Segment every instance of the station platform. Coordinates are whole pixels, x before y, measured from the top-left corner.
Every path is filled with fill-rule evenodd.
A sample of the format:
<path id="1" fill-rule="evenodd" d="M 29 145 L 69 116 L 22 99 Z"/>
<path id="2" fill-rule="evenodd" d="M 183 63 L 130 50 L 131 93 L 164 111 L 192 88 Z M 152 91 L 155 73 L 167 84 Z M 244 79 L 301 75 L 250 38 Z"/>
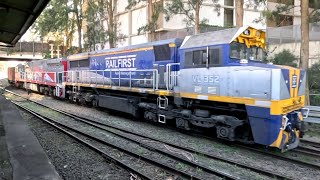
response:
<path id="1" fill-rule="evenodd" d="M 6 179 L 21 180 L 29 180 L 33 179 L 42 180 L 60 180 L 61 178 L 57 172 L 41 146 L 36 138 L 29 128 L 26 122 L 22 118 L 20 114 L 14 104 L 7 100 L 0 94 L 0 124 L 2 128 L 1 138 L 6 140 L 5 141 L 7 149 L 8 159 L 11 165 L 8 169 L 12 169 L 12 173 L 11 177 L 6 177 Z"/>

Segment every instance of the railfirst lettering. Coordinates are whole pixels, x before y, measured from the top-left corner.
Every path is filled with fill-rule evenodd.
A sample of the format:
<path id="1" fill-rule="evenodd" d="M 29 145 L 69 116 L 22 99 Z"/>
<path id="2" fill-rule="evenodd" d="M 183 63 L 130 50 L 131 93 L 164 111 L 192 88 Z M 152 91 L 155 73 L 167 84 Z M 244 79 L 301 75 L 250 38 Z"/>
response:
<path id="1" fill-rule="evenodd" d="M 106 62 L 106 68 L 134 68 L 135 66 L 136 55 L 132 55 L 130 56 L 121 56 L 117 57 L 105 58 Z"/>

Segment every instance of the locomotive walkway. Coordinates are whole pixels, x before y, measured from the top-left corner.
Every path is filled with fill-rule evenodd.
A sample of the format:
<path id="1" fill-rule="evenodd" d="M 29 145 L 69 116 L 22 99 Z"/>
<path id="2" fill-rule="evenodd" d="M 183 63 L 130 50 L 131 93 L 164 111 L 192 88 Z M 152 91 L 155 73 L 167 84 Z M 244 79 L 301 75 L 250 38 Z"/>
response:
<path id="1" fill-rule="evenodd" d="M 61 179 L 59 175 L 50 161 L 36 138 L 18 112 L 17 108 L 9 101 L 0 95 L 0 125 L 3 124 L 3 129 L 0 135 L 5 137 L 9 158 L 12 168 L 13 180 L 30 179 L 43 179 L 59 180 Z"/>

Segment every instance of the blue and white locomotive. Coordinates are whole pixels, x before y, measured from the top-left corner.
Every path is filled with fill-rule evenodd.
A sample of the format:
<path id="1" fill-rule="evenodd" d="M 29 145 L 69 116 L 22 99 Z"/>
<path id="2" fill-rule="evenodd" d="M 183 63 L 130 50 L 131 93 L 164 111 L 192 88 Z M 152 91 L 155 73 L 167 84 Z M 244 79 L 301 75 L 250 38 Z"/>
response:
<path id="1" fill-rule="evenodd" d="M 64 72 L 63 87 L 66 97 L 74 101 L 124 112 L 151 121 L 162 123 L 173 123 L 179 128 L 187 130 L 198 129 L 207 129 L 221 139 L 251 143 L 255 143 L 278 148 L 285 150 L 297 147 L 302 133 L 303 111 L 305 96 L 306 75 L 305 71 L 294 68 L 263 63 L 265 44 L 265 32 L 249 27 L 241 27 L 212 32 L 186 37 L 183 41 L 179 39 L 173 39 L 119 48 L 72 55 L 68 57 L 68 71 Z"/>

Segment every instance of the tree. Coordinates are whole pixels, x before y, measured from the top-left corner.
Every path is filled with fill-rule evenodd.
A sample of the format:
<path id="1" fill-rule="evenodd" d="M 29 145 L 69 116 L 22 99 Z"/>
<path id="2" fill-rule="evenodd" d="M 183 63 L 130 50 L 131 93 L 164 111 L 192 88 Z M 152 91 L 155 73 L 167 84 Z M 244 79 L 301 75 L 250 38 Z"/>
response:
<path id="1" fill-rule="evenodd" d="M 40 36 L 42 38 L 46 37 L 51 38 L 49 37 L 55 36 L 55 42 L 63 42 L 65 36 L 65 40 L 67 48 L 71 48 L 71 46 L 73 39 L 73 37 L 75 30 L 76 25 L 77 27 L 79 37 L 78 38 L 79 46 L 81 49 L 81 45 L 82 13 L 82 9 L 81 11 L 83 1 L 79 0 L 73 0 L 71 4 L 69 0 L 51 0 L 48 6 L 40 16 L 37 20 L 33 27 L 34 27 L 36 31 Z"/>
<path id="2" fill-rule="evenodd" d="M 184 15 L 185 17 L 183 20 L 186 24 L 187 27 L 194 26 L 194 34 L 196 34 L 200 33 L 200 28 L 201 24 L 207 24 L 208 20 L 208 19 L 203 18 L 205 19 L 200 20 L 200 10 L 203 4 L 203 0 L 189 0 L 186 2 L 182 0 L 173 0 L 168 3 L 167 3 L 165 8 L 166 20 L 168 21 L 175 15 Z M 220 6 L 217 2 L 219 1 L 217 0 L 212 0 L 214 7 L 215 5 L 215 10 L 218 10 Z"/>
<path id="3" fill-rule="evenodd" d="M 300 68 L 306 70 L 308 69 L 309 61 L 309 1 L 305 0 L 306 1 L 301 1 L 301 38 L 300 57 Z M 309 91 L 308 80 L 306 83 L 306 103 L 309 104 L 310 104 L 309 99 Z"/>
<path id="4" fill-rule="evenodd" d="M 83 14 L 83 9 L 84 0 L 73 0 L 73 5 L 70 12 L 74 13 L 75 17 L 75 21 L 77 26 L 78 38 L 78 43 L 79 51 L 77 52 L 82 52 L 82 30 Z"/>
<path id="5" fill-rule="evenodd" d="M 63 42 L 63 36 L 67 37 L 66 38 L 66 45 L 68 48 L 71 44 L 73 36 L 74 28 L 74 21 L 67 15 L 70 11 L 69 7 L 67 5 L 68 0 L 52 0 L 48 5 L 48 6 L 40 16 L 37 20 L 32 27 L 33 28 L 35 29 L 37 34 L 39 34 L 41 39 L 46 38 L 44 37 L 50 38 L 55 37 L 55 42 Z"/>
<path id="6" fill-rule="evenodd" d="M 88 0 L 88 6 L 85 12 L 86 24 L 86 32 L 84 35 L 84 39 L 86 43 L 86 47 L 90 49 L 91 50 L 97 50 L 96 48 L 96 44 L 98 43 L 102 44 L 101 45 L 102 50 L 104 48 L 104 44 L 107 42 L 108 38 L 103 22 L 105 20 L 104 17 L 106 13 L 106 9 L 105 5 L 104 0 Z"/>
<path id="7" fill-rule="evenodd" d="M 275 64 L 281 65 L 285 65 L 293 67 L 297 67 L 296 58 L 289 50 L 285 49 L 283 51 L 278 53 L 274 55 L 273 62 Z"/>
<path id="8" fill-rule="evenodd" d="M 244 3 L 244 0 L 235 0 L 235 6 L 236 22 L 236 27 L 242 27 L 243 25 L 243 17 L 244 11 L 243 7 Z"/>
<path id="9" fill-rule="evenodd" d="M 112 48 L 116 47 L 116 39 L 117 27 L 114 20 L 114 16 L 115 8 L 117 4 L 117 0 L 106 0 L 106 2 L 107 8 L 106 6 L 108 17 L 107 15 L 106 21 L 107 19 L 108 28 L 107 32 L 109 39 L 109 47 Z"/>

